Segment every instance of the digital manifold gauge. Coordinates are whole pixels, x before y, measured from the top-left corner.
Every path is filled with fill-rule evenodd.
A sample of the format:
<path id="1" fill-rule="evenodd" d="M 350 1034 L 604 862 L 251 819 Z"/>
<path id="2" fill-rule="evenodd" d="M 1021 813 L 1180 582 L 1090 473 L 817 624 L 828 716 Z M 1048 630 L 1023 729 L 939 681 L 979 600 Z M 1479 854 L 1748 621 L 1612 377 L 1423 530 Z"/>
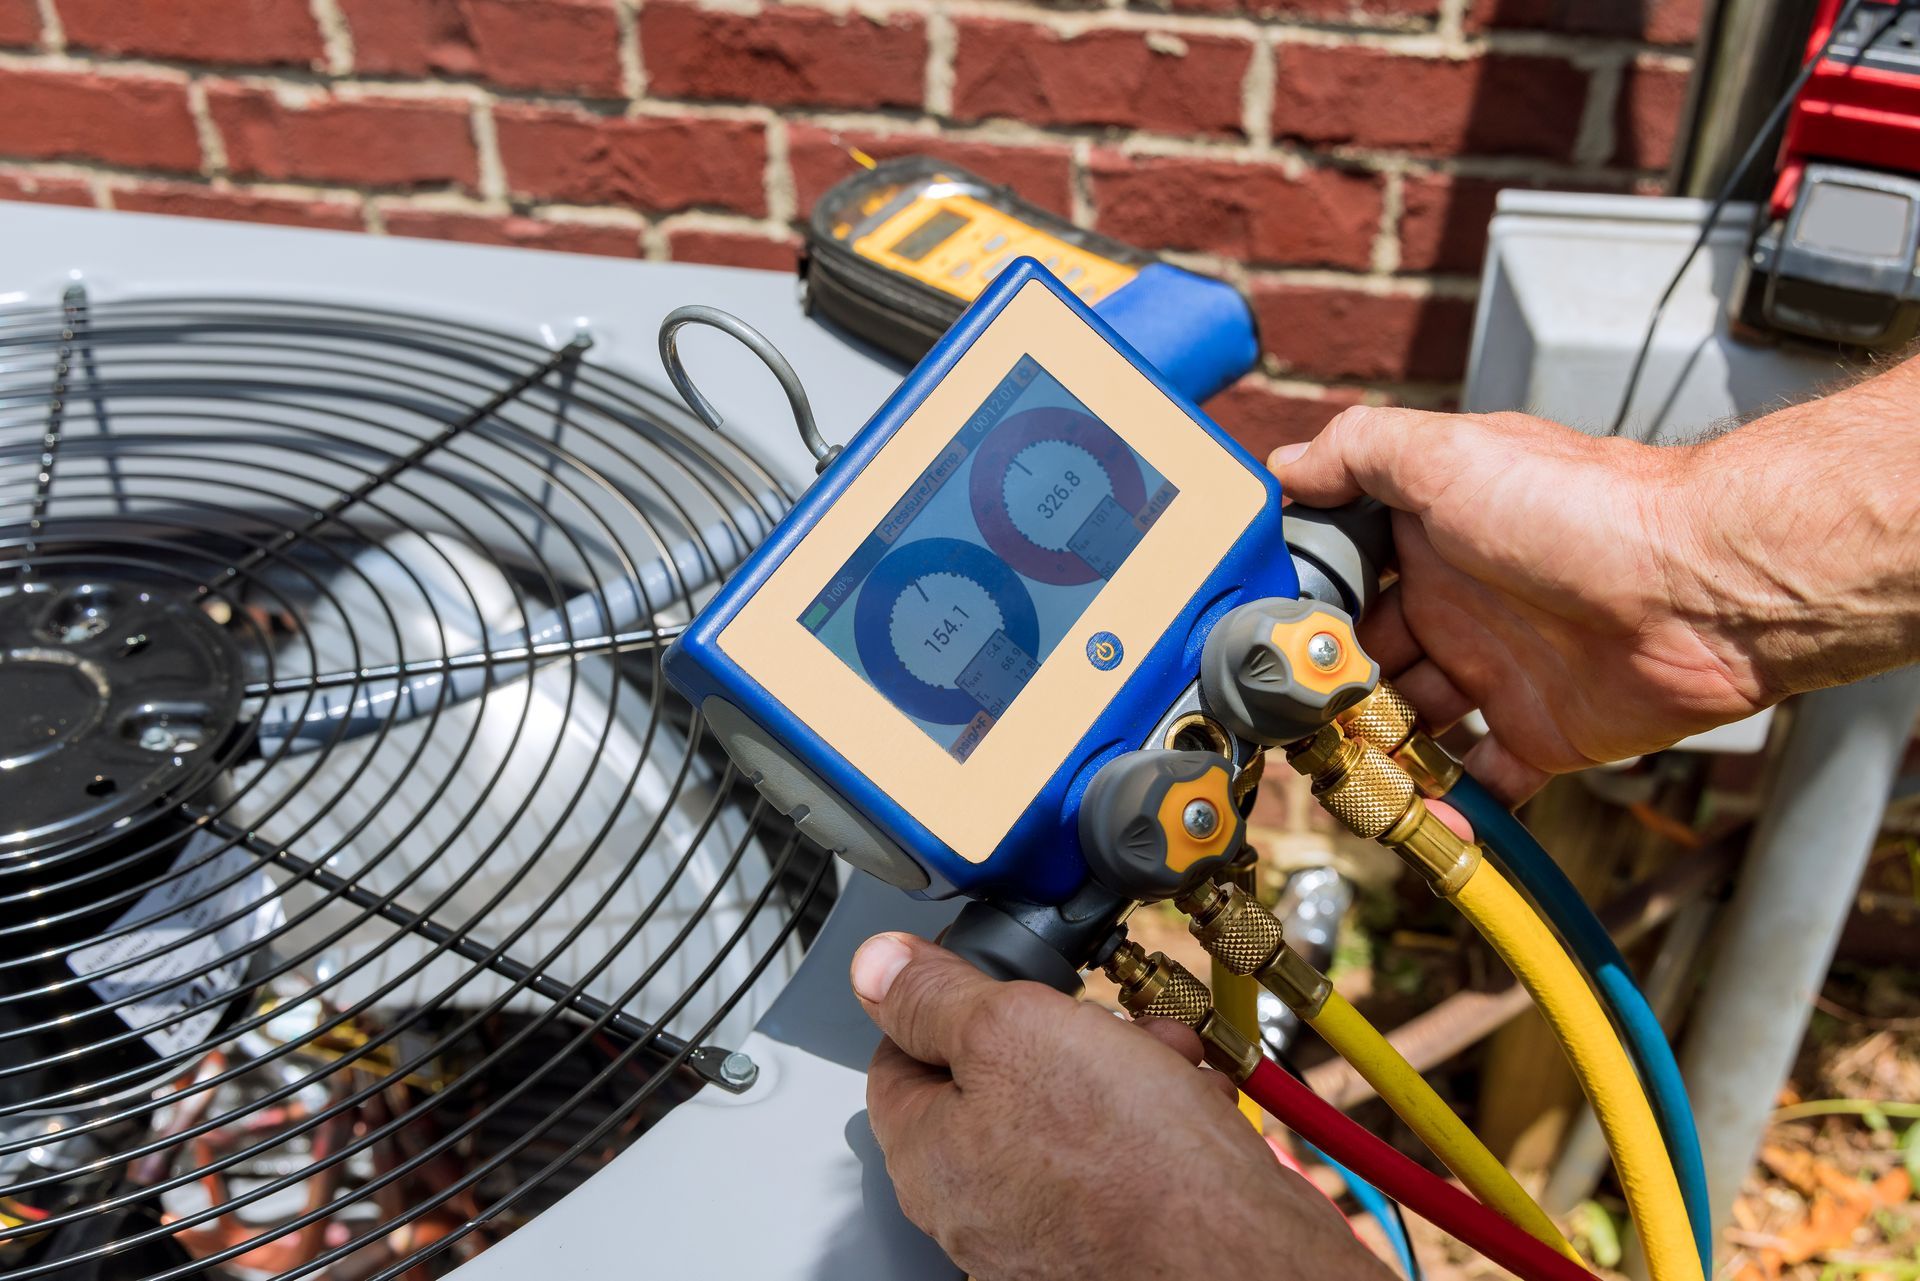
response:
<path id="1" fill-rule="evenodd" d="M 1243 601 L 1296 595 L 1296 570 L 1281 536 L 1281 491 L 1263 466 L 1176 392 L 1064 283 L 1032 259 L 1017 260 L 990 286 L 667 651 L 665 668 L 762 793 L 813 839 L 889 883 L 918 895 L 1061 905 L 1089 880 L 1076 812 L 1102 764 L 1161 739 L 1195 699 L 1202 647 L 1213 623 Z"/>

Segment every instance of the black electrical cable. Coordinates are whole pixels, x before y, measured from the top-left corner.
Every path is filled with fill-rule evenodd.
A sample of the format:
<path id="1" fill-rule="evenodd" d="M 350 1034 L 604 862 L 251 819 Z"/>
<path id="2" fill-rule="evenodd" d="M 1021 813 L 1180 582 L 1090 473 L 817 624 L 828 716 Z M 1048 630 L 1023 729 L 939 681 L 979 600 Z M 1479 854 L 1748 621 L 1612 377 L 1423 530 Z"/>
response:
<path id="1" fill-rule="evenodd" d="M 1387 1203 L 1392 1211 L 1400 1237 L 1407 1242 L 1405 1262 L 1408 1268 L 1408 1281 L 1423 1281 L 1423 1272 L 1416 1252 L 1412 1246 L 1412 1241 L 1403 1208 L 1397 1200 L 1387 1198 Z"/>
<path id="2" fill-rule="evenodd" d="M 1799 70 L 1718 190 L 1688 251 L 1663 290 L 1650 317 L 1632 365 L 1626 385 L 1608 435 L 1617 437 L 1622 432 L 1652 347 L 1658 325 L 1682 278 L 1707 242 L 1727 203 L 1780 127 L 1792 105 L 1821 61 L 1825 59 L 1842 31 L 1846 29 L 1863 0 L 1846 0 L 1820 49 Z M 1912 0 L 1887 6 L 1890 13 L 1886 21 L 1861 44 L 1854 61 L 1865 54 Z"/>

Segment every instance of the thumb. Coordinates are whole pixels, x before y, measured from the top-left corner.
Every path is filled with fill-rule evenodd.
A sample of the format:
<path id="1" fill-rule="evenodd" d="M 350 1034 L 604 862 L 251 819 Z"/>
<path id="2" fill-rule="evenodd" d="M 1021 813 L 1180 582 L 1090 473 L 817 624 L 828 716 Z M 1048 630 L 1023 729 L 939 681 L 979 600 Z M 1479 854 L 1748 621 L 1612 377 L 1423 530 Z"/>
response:
<path id="1" fill-rule="evenodd" d="M 1420 509 L 1412 493 L 1413 479 L 1410 473 L 1417 457 L 1445 447 L 1437 435 L 1448 428 L 1454 416 L 1388 407 L 1350 407 L 1336 416 L 1311 442 L 1280 447 L 1268 460 L 1289 499 L 1313 508 L 1334 507 L 1368 495 L 1400 511 Z"/>
<path id="2" fill-rule="evenodd" d="M 884 933 L 870 938 L 854 953 L 850 976 L 856 996 L 879 1028 L 914 1060 L 949 1068 L 960 1054 L 968 1029 L 995 997 L 1005 995 L 1006 985 L 987 977 L 971 963 L 933 943 L 902 933 Z"/>

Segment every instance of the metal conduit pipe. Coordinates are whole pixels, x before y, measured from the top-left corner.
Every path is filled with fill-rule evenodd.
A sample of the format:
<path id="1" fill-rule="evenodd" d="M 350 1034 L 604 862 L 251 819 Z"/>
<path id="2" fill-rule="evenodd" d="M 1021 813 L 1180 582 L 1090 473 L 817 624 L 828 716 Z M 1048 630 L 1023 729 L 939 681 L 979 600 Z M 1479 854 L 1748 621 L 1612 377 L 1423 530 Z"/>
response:
<path id="1" fill-rule="evenodd" d="M 1816 6 L 1815 0 L 1717 0 L 1703 26 L 1695 52 L 1695 69 L 1685 121 L 1679 134 L 1668 187 L 1673 194 L 1709 198 L 1720 188 L 1735 160 L 1743 152 L 1801 63 Z M 1736 199 L 1753 199 L 1765 194 L 1770 184 L 1770 166 L 1760 166 L 1734 194 Z"/>
<path id="2" fill-rule="evenodd" d="M 1920 711 L 1920 666 L 1798 698 L 1777 768 L 1775 793 L 1757 829 L 1685 1043 L 1681 1066 L 1693 1096 L 1718 1234 L 1755 1154 L 1781 1085 L 1788 1075 L 1882 821 L 1884 808 Z"/>

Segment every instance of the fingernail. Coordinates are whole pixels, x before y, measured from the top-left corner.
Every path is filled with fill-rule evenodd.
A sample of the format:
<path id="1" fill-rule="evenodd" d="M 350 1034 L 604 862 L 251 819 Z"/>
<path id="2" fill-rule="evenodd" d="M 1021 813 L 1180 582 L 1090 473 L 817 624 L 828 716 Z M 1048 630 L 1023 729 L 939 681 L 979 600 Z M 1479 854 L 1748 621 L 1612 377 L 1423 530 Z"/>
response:
<path id="1" fill-rule="evenodd" d="M 1308 451 L 1311 442 L 1300 442 L 1283 446 L 1273 451 L 1268 460 L 1270 466 L 1276 468 L 1286 466 L 1298 460 Z"/>
<path id="2" fill-rule="evenodd" d="M 874 1003 L 883 1001 L 898 975 L 911 958 L 911 952 L 896 935 L 882 934 L 869 939 L 856 952 L 851 963 L 851 981 L 856 994 L 865 1000 Z"/>

